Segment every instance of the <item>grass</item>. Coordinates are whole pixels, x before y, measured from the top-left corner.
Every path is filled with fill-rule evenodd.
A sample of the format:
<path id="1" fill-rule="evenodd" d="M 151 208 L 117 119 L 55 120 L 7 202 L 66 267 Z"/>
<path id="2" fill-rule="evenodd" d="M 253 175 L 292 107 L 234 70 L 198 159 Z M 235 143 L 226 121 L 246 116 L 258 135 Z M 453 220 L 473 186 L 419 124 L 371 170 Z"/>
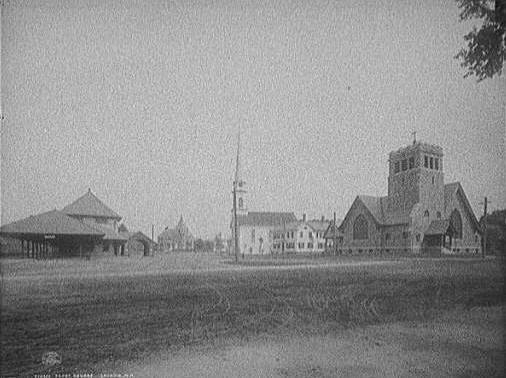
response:
<path id="1" fill-rule="evenodd" d="M 51 275 L 23 280 L 5 280 L 2 284 L 1 340 L 1 376 L 56 372 L 99 372 L 97 366 L 111 366 L 120 361 L 142 359 L 161 350 L 184 348 L 189 345 L 208 345 L 228 339 L 246 339 L 264 333 L 271 334 L 327 332 L 334 329 L 402 320 L 414 320 L 427 318 L 442 310 L 464 307 L 496 305 L 503 303 L 503 274 L 500 264 L 494 260 L 402 260 L 399 264 L 329 267 L 272 271 L 261 270 L 173 273 L 145 275 L 84 276 L 80 277 Z M 62 365 L 49 370 L 40 364 L 42 353 L 55 350 L 62 358 Z"/>

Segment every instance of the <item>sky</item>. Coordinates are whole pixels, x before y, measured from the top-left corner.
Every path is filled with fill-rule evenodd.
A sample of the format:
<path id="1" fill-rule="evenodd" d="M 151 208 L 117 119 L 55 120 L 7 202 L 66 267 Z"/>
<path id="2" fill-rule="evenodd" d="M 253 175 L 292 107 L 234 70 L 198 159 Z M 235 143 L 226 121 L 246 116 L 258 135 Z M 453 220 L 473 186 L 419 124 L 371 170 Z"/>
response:
<path id="1" fill-rule="evenodd" d="M 459 22 L 457 3 L 450 1 L 317 1 L 249 1 L 245 0 L 189 1 L 17 1 L 5 0 L 1 17 L 1 87 L 2 93 L 1 166 L 1 224 L 64 206 L 90 190 L 120 215 L 130 230 L 141 230 L 150 235 L 153 223 L 156 237 L 165 227 L 174 228 L 181 214 L 195 236 L 206 237 L 229 232 L 237 135 L 241 129 L 241 175 L 247 186 L 246 207 L 256 211 L 293 211 L 298 216 L 343 218 L 357 194 L 387 195 L 388 153 L 411 143 L 415 129 L 418 140 L 444 147 L 445 182 L 460 181 L 477 216 L 481 216 L 483 196 L 490 198 L 489 210 L 506 208 L 506 76 L 477 83 L 474 78 L 463 79 L 465 72 L 454 56 L 464 44 L 463 38 L 472 24 Z"/>

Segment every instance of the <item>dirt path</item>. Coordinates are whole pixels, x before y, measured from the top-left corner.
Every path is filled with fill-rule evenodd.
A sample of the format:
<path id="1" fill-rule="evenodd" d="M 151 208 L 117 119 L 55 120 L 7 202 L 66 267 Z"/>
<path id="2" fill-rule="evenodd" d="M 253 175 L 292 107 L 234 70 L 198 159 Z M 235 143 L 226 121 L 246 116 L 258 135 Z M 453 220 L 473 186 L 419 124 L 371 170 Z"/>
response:
<path id="1" fill-rule="evenodd" d="M 120 367 L 121 371 L 137 377 L 333 377 L 424 377 L 503 376 L 504 369 L 503 352 L 503 307 L 490 307 L 447 312 L 432 320 L 423 322 L 401 322 L 355 329 L 339 331 L 332 335 L 271 338 L 204 350 L 193 349 L 154 357 L 139 364 L 126 363 Z"/>

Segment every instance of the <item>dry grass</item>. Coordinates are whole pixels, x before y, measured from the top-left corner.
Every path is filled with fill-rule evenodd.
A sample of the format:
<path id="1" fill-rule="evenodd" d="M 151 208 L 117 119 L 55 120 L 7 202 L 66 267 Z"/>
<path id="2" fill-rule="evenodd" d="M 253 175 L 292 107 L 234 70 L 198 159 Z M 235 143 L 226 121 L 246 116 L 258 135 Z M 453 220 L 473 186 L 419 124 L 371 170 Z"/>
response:
<path id="1" fill-rule="evenodd" d="M 63 364 L 56 371 L 94 371 L 98 365 L 142 359 L 157 351 L 193 345 L 211 344 L 227 338 L 247 338 L 263 333 L 304 333 L 325 332 L 336 328 L 429 317 L 436 311 L 454 308 L 502 304 L 503 278 L 501 267 L 495 260 L 405 260 L 396 264 L 330 267 L 311 269 L 257 270 L 207 272 L 204 268 L 193 272 L 165 273 L 159 265 L 152 268 L 153 274 L 90 275 L 55 274 L 57 267 L 42 278 L 40 269 L 31 279 L 5 280 L 2 284 L 1 375 L 15 375 L 48 372 L 39 362 L 45 351 L 57 351 L 62 357 Z M 29 277 L 32 271 L 25 271 L 24 276 Z"/>

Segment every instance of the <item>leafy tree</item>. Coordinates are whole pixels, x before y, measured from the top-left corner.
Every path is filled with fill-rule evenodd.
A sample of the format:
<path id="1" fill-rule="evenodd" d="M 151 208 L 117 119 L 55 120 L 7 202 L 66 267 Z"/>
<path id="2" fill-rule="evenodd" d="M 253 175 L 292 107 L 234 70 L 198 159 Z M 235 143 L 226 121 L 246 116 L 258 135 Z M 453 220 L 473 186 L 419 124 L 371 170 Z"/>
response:
<path id="1" fill-rule="evenodd" d="M 464 77 L 475 75 L 478 82 L 496 75 L 501 76 L 503 64 L 506 54 L 506 0 L 456 0 L 461 11 L 460 16 L 460 21 L 475 19 L 482 19 L 481 29 L 477 29 L 475 25 L 470 33 L 464 36 L 464 39 L 467 43 L 467 48 L 462 48 L 454 58 L 461 60 L 461 66 L 468 70 Z"/>
<path id="2" fill-rule="evenodd" d="M 200 238 L 197 238 L 194 243 L 194 248 L 195 252 L 202 252 L 204 249 L 204 240 Z"/>
<path id="3" fill-rule="evenodd" d="M 480 220 L 480 223 L 484 229 L 484 227 L 486 222 L 487 246 L 487 253 L 492 254 L 506 256 L 506 209 L 502 210 L 497 210 L 486 216 L 486 218 L 482 216 Z"/>

